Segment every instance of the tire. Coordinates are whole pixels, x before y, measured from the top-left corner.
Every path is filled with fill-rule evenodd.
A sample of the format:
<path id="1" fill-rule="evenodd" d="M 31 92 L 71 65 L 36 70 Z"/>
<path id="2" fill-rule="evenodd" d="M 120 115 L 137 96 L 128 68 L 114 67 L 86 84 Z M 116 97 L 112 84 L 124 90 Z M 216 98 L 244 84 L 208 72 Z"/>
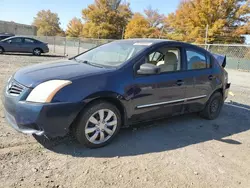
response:
<path id="1" fill-rule="evenodd" d="M 224 103 L 222 94 L 219 92 L 215 92 L 210 98 L 207 103 L 204 109 L 200 112 L 200 116 L 204 118 L 209 120 L 213 120 L 217 118 L 219 115 L 221 111 L 222 107 Z"/>
<path id="2" fill-rule="evenodd" d="M 0 54 L 3 54 L 4 50 L 0 45 Z"/>
<path id="3" fill-rule="evenodd" d="M 121 115 L 119 110 L 113 105 L 107 102 L 103 101 L 97 101 L 89 106 L 81 113 L 79 118 L 76 124 L 75 131 L 75 136 L 79 143 L 84 145 L 89 148 L 99 148 L 104 146 L 111 142 L 115 136 L 116 136 L 120 129 L 121 125 Z"/>
<path id="4" fill-rule="evenodd" d="M 33 55 L 40 56 L 42 52 L 42 50 L 38 48 L 35 48 L 33 51 Z"/>

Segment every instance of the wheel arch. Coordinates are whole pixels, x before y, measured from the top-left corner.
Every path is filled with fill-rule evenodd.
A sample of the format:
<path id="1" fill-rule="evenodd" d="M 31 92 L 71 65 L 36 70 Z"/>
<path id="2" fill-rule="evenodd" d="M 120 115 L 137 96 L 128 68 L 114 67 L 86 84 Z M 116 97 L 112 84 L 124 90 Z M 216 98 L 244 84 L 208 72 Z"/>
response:
<path id="1" fill-rule="evenodd" d="M 224 95 L 223 88 L 218 88 L 214 90 L 212 94 L 211 94 L 209 98 L 215 93 L 217 92 L 221 93 L 222 97 L 224 97 Z"/>
<path id="2" fill-rule="evenodd" d="M 3 51 L 4 53 L 5 51 L 4 47 L 0 46 L 1 49 L 2 47 Z"/>
<path id="3" fill-rule="evenodd" d="M 127 116 L 127 106 L 124 98 L 123 97 L 123 96 L 113 92 L 98 92 L 87 97 L 83 100 L 83 104 L 84 104 L 81 110 L 80 110 L 72 124 L 71 123 L 70 128 L 73 128 L 81 113 L 89 106 L 95 103 L 99 103 L 101 101 L 107 102 L 113 104 L 119 111 L 121 115 L 122 123 L 122 127 L 125 127 L 127 124 L 128 119 Z"/>

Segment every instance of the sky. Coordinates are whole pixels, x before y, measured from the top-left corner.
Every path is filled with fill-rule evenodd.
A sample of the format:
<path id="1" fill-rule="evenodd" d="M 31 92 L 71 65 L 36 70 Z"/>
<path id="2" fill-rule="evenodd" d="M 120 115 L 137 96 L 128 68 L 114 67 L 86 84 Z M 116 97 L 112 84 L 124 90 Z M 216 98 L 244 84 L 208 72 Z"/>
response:
<path id="1" fill-rule="evenodd" d="M 46 10 L 49 9 L 53 12 L 57 13 L 60 19 L 61 27 L 65 30 L 69 21 L 74 17 L 81 18 L 81 10 L 94 2 L 94 0 L 34 0 L 0 0 L 0 20 L 9 21 L 13 21 L 17 23 L 27 24 L 31 24 L 38 11 L 44 9 Z M 131 8 L 133 12 L 143 12 L 144 9 L 150 6 L 154 9 L 158 9 L 160 13 L 167 15 L 168 14 L 176 10 L 180 0 L 127 0 L 127 2 L 130 2 Z"/>

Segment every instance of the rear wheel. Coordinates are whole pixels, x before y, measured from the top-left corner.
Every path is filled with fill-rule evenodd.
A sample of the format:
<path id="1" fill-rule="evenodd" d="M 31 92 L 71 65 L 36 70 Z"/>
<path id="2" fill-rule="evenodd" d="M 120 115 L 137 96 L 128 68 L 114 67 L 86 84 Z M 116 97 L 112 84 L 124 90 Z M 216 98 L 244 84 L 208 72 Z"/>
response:
<path id="1" fill-rule="evenodd" d="M 200 113 L 200 114 L 203 118 L 211 120 L 216 119 L 219 115 L 221 110 L 224 103 L 222 94 L 219 92 L 217 92 L 213 94 L 208 101 L 205 108 Z"/>
<path id="2" fill-rule="evenodd" d="M 1 46 L 0 48 L 0 53 L 1 55 L 4 51 L 4 50 Z"/>
<path id="3" fill-rule="evenodd" d="M 116 135 L 118 133 L 121 126 L 121 116 L 119 110 L 113 105 L 109 103 L 101 101 L 98 102 L 100 103 L 94 103 L 88 107 L 84 111 L 80 116 L 79 120 L 77 123 L 75 130 L 75 135 L 77 140 L 82 144 L 89 148 L 97 148 L 102 147 L 108 144 Z"/>
<path id="4" fill-rule="evenodd" d="M 33 50 L 33 55 L 40 56 L 42 52 L 42 50 L 38 48 L 37 48 Z"/>

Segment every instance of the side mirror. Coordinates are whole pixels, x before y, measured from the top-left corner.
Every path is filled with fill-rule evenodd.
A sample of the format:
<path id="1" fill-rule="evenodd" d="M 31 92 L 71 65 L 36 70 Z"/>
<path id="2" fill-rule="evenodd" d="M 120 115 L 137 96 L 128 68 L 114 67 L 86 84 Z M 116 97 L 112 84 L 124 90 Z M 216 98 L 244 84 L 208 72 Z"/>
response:
<path id="1" fill-rule="evenodd" d="M 138 74 L 143 75 L 159 74 L 160 72 L 160 68 L 157 66 L 152 64 L 146 63 L 141 65 L 139 70 L 137 72 Z"/>

